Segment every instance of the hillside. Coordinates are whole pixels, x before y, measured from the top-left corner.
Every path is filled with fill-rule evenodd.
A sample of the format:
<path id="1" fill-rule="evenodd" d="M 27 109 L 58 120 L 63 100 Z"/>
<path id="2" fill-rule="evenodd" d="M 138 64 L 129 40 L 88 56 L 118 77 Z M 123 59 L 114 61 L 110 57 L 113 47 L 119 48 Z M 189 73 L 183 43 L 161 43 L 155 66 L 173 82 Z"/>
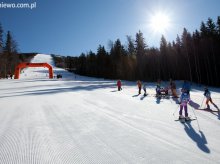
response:
<path id="1" fill-rule="evenodd" d="M 141 95 L 137 96 L 138 91 L 135 82 L 123 81 L 123 90 L 118 92 L 116 86 L 116 81 L 84 77 L 69 73 L 64 70 L 54 67 L 55 74 L 63 74 L 63 79 L 48 79 L 47 68 L 28 68 L 23 71 L 19 80 L 3 79 L 0 80 L 0 102 L 1 106 L 0 113 L 0 163 L 14 163 L 18 164 L 47 163 L 59 164 L 100 163 L 159 163 L 180 163 L 220 163 L 220 142 L 219 138 L 220 134 L 220 115 L 217 111 L 212 113 L 205 111 L 195 110 L 194 107 L 199 107 L 203 99 L 203 88 L 196 85 L 192 85 L 191 98 L 194 103 L 193 106 L 189 106 L 189 115 L 198 119 L 184 124 L 174 120 L 178 118 L 178 108 L 177 100 L 171 98 L 163 99 L 158 99 L 154 96 L 155 90 L 155 83 L 147 83 L 147 91 L 149 95 L 144 98 Z M 47 62 L 53 65 L 51 55 L 37 54 L 31 62 Z M 220 88 L 210 88 L 214 102 L 220 107 Z M 182 82 L 179 80 L 177 87 L 179 93 Z M 162 85 L 168 85 L 165 81 Z M 216 110 L 212 105 L 211 108 Z M 205 103 L 201 105 L 204 107 Z"/>

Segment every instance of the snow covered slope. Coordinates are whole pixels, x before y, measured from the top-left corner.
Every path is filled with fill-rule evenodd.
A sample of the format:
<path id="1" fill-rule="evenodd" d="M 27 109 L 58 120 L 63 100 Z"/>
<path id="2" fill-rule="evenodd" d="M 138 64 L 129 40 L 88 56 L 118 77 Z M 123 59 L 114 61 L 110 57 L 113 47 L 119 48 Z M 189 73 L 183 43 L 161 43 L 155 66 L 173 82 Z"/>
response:
<path id="1" fill-rule="evenodd" d="M 168 99 L 157 99 L 153 96 L 155 88 L 155 83 L 149 83 L 147 88 L 148 96 L 143 99 L 142 95 L 137 96 L 137 90 L 135 82 L 123 82 L 123 90 L 118 92 L 115 85 L 115 81 L 106 80 L 77 76 L 66 72 L 62 69 L 54 68 L 55 72 L 59 71 L 66 74 L 63 79 L 50 79 L 45 75 L 47 71 L 36 68 L 32 70 L 29 68 L 24 71 L 21 79 L 15 80 L 8 79 L 0 80 L 0 152 L 0 163 L 32 164 L 33 163 L 73 164 L 86 163 L 111 163 L 115 164 L 124 163 L 174 163 L 220 163 L 220 117 L 218 112 L 213 113 L 195 110 L 189 106 L 189 114 L 193 117 L 197 116 L 198 119 L 189 123 L 183 124 L 174 120 L 178 117 L 178 104 L 172 98 Z M 203 99 L 203 93 L 202 88 L 193 86 L 191 97 L 194 103 L 193 107 L 200 106 Z M 216 88 L 211 88 L 213 100 L 220 108 L 220 90 Z M 32 62 L 52 62 L 49 55 L 41 54 L 36 56 Z"/>

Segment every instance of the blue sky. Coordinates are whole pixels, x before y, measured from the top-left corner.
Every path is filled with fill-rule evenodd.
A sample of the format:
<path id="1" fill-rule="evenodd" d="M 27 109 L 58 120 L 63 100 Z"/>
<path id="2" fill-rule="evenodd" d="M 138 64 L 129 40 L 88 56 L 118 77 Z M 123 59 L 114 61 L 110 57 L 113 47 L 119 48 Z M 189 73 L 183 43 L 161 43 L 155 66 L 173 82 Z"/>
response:
<path id="1" fill-rule="evenodd" d="M 158 47 L 162 33 L 155 33 L 152 28 L 149 27 L 149 20 L 155 13 L 160 12 L 164 13 L 169 16 L 170 22 L 169 28 L 165 31 L 164 36 L 168 41 L 172 41 L 176 39 L 177 34 L 181 35 L 184 27 L 191 32 L 200 27 L 201 21 L 207 21 L 208 17 L 211 17 L 215 22 L 220 13 L 220 0 L 132 0 L 13 0 L 4 0 L 0 2 L 7 3 L 13 2 L 20 3 L 31 3 L 36 2 L 37 8 L 31 10 L 29 9 L 0 9 L 0 21 L 5 32 L 8 30 L 12 31 L 14 39 L 17 41 L 20 52 L 37 52 L 42 53 L 78 56 L 82 53 L 85 53 L 91 50 L 95 53 L 99 44 L 104 45 L 107 50 L 109 41 L 114 41 L 119 38 L 123 44 L 126 44 L 126 35 L 131 35 L 135 40 L 135 34 L 140 30 L 143 32 L 146 43 L 151 47 Z"/>

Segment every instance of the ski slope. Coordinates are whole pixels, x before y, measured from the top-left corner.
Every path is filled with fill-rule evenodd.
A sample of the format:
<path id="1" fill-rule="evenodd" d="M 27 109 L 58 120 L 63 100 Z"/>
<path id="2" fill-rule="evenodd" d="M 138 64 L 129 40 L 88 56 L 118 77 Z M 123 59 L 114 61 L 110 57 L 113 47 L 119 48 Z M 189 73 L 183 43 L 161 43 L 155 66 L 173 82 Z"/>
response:
<path id="1" fill-rule="evenodd" d="M 116 86 L 116 81 L 84 77 L 68 73 L 64 70 L 54 67 L 55 74 L 62 73 L 64 79 L 49 79 L 47 69 L 43 68 L 28 68 L 24 70 L 19 79 L 0 79 L 0 86 L 0 163 L 5 164 L 11 163 L 16 164 L 79 164 L 83 163 L 90 164 L 106 163 L 119 164 L 125 163 L 138 164 L 163 164 L 167 163 L 172 164 L 192 163 L 207 164 L 207 163 L 214 164 L 220 163 L 220 116 L 218 112 L 212 113 L 204 111 L 193 110 L 193 107 L 189 106 L 189 114 L 193 117 L 197 116 L 198 120 L 183 124 L 178 121 L 174 121 L 178 116 L 178 104 L 172 98 L 168 99 L 156 99 L 153 95 L 155 91 L 155 83 L 148 83 L 147 91 L 149 95 L 143 99 L 142 95 L 137 96 L 138 91 L 135 82 L 122 81 L 122 91 L 118 92 Z M 203 88 L 194 85 L 191 94 L 191 98 L 194 102 L 193 106 L 200 106 L 203 99 Z M 51 55 L 38 54 L 31 62 L 47 62 L 54 66 Z M 214 102 L 220 107 L 220 88 L 210 88 Z M 181 81 L 177 86 L 181 87 Z"/>

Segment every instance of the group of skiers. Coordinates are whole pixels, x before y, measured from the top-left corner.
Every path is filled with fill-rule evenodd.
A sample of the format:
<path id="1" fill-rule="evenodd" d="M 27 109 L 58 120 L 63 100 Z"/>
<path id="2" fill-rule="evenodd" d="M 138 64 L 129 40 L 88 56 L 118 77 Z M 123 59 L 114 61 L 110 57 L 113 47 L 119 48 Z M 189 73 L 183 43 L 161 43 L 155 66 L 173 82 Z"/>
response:
<path id="1" fill-rule="evenodd" d="M 190 103 L 190 94 L 191 86 L 189 82 L 185 80 L 184 80 L 181 91 L 180 101 L 179 102 L 180 106 L 179 115 L 179 119 L 185 119 L 186 121 L 190 120 L 188 113 L 188 111 L 187 104 Z M 164 88 L 161 87 L 161 81 L 159 80 L 157 81 L 156 90 L 156 96 L 159 97 L 162 95 L 168 95 L 168 91 L 170 88 L 173 98 L 179 98 L 177 95 L 175 82 L 171 79 L 168 87 Z M 205 87 L 204 90 L 204 94 L 203 94 L 206 98 L 206 103 L 207 109 L 210 109 L 209 102 L 215 106 L 218 109 L 217 105 L 213 103 L 211 96 L 211 94 L 207 87 Z M 140 80 L 138 80 L 137 83 L 138 90 L 138 94 L 141 94 L 141 89 L 145 90 L 144 91 L 144 96 L 146 96 L 147 95 L 146 90 L 146 83 L 143 84 L 143 87 Z M 118 91 L 122 90 L 122 85 L 121 80 L 119 80 L 117 81 Z M 186 116 L 183 116 L 183 109 L 184 111 L 184 115 Z"/>

